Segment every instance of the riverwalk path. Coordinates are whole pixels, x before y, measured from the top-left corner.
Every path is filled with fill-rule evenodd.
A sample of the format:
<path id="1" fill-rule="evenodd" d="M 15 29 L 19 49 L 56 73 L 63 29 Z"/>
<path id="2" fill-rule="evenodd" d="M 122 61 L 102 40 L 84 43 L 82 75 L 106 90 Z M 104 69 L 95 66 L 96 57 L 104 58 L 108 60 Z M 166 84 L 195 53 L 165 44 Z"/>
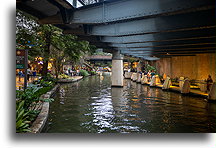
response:
<path id="1" fill-rule="evenodd" d="M 23 89 L 24 85 L 24 77 L 21 77 L 19 80 L 19 76 L 16 76 L 16 90 L 20 90 Z M 79 80 L 83 78 L 83 76 L 74 76 L 70 77 L 70 79 L 59 79 L 58 83 L 59 82 L 61 83 L 68 82 L 74 82 Z M 39 79 L 39 76 L 33 76 L 35 77 L 31 76 L 29 79 L 28 84 L 30 84 L 34 81 Z"/>
<path id="2" fill-rule="evenodd" d="M 201 97 L 206 97 L 207 98 L 208 97 L 208 93 L 204 92 L 200 91 L 202 90 L 196 89 L 192 89 L 191 87 L 190 92 L 190 94 L 194 95 L 203 96 Z M 169 90 L 172 91 L 181 92 L 180 87 L 176 86 L 170 86 Z M 164 86 L 161 84 L 156 84 L 155 88 L 156 87 L 161 88 Z M 150 81 L 149 83 L 146 84 L 149 85 L 150 85 Z"/>

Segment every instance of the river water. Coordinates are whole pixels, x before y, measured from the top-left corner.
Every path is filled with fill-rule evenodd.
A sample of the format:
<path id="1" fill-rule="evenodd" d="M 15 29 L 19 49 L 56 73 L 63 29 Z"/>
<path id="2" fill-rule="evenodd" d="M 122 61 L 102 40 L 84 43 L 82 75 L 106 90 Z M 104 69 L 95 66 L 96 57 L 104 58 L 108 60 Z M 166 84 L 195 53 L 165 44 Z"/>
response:
<path id="1" fill-rule="evenodd" d="M 110 76 L 90 76 L 78 82 L 65 84 L 61 85 L 58 91 L 54 97 L 55 101 L 51 103 L 49 117 L 43 132 L 48 133 L 150 133 L 187 133 L 196 132 L 203 133 L 216 132 L 216 104 L 206 102 L 203 98 L 184 96 L 178 93 L 172 92 L 164 91 L 159 88 L 154 88 L 144 85 L 138 84 L 128 79 L 124 79 L 124 88 L 111 88 L 111 80 Z"/>

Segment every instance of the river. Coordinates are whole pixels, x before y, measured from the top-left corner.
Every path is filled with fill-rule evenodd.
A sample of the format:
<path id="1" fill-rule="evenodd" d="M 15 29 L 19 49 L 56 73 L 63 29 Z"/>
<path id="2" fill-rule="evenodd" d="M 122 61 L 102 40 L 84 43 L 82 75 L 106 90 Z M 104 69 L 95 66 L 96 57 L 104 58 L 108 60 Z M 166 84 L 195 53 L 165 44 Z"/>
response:
<path id="1" fill-rule="evenodd" d="M 216 132 L 216 104 L 206 102 L 203 98 L 187 96 L 179 94 L 179 93 L 164 91 L 159 88 L 154 88 L 144 85 L 139 84 L 128 79 L 124 79 L 124 88 L 119 88 L 111 87 L 111 76 L 91 76 L 79 81 L 80 82 L 72 83 L 62 84 L 54 97 L 55 101 L 51 103 L 49 117 L 45 127 L 42 132 L 47 133 L 189 133 L 193 132 L 203 133 Z"/>

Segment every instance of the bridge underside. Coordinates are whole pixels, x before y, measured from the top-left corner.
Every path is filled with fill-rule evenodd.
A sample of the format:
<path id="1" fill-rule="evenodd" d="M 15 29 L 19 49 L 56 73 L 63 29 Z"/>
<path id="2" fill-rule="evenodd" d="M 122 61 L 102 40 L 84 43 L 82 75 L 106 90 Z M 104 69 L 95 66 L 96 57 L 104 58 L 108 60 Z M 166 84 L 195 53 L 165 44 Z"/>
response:
<path id="1" fill-rule="evenodd" d="M 65 34 L 73 34 L 78 36 L 82 40 L 87 40 L 99 48 L 102 48 L 108 51 L 120 51 L 121 54 L 140 58 L 147 60 L 156 60 L 159 58 L 163 58 L 175 56 L 191 56 L 202 53 L 211 53 L 215 52 L 215 37 L 216 39 L 215 31 L 216 27 L 215 20 L 215 1 L 211 0 L 128 0 L 109 0 L 76 8 L 76 1 L 73 2 L 74 6 L 65 0 L 17 0 L 17 8 L 30 14 L 38 18 L 38 22 L 42 24 L 52 24 L 62 29 Z"/>

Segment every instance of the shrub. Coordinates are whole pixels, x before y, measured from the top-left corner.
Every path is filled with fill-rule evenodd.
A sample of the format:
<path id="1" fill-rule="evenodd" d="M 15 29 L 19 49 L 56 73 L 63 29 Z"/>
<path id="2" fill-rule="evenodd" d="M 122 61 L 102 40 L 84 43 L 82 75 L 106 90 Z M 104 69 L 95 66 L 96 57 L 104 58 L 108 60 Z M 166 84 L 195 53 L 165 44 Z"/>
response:
<path id="1" fill-rule="evenodd" d="M 59 78 L 66 79 L 71 78 L 69 76 L 65 74 L 61 74 L 59 77 Z"/>
<path id="2" fill-rule="evenodd" d="M 29 126 L 31 125 L 29 125 L 30 121 L 28 119 L 28 112 L 29 114 L 28 110 L 27 113 L 24 108 L 25 101 L 19 101 L 21 100 L 17 101 L 16 102 L 16 132 L 20 133 L 21 132 L 30 132 Z"/>
<path id="3" fill-rule="evenodd" d="M 47 76 L 42 77 L 42 80 L 47 81 L 56 82 L 56 79 L 55 78 L 51 76 L 52 75 L 48 73 Z"/>
<path id="4" fill-rule="evenodd" d="M 17 93 L 17 96 L 15 96 L 21 100 L 25 100 L 23 107 L 27 110 L 31 103 L 32 104 L 33 102 L 37 102 L 38 101 L 38 97 L 33 95 L 42 87 L 37 87 L 37 85 L 33 85 L 33 84 L 31 85 L 25 90 L 21 92 Z"/>
<path id="5" fill-rule="evenodd" d="M 93 71 L 88 72 L 91 74 L 89 75 L 96 75 L 96 73 L 97 72 Z"/>
<path id="6" fill-rule="evenodd" d="M 80 70 L 80 75 L 85 77 L 86 76 L 90 75 L 89 74 L 86 70 Z"/>
<path id="7" fill-rule="evenodd" d="M 17 97 L 16 104 L 16 132 L 28 132 L 30 131 L 29 128 L 31 124 L 36 118 L 40 112 L 40 106 L 42 103 L 41 101 L 45 102 L 49 101 L 49 102 L 54 100 L 52 99 L 48 99 L 44 100 L 39 98 L 42 94 L 44 94 L 52 89 L 54 83 L 51 81 L 47 81 L 41 80 L 40 79 L 39 84 L 35 85 L 33 84 L 29 84 L 28 88 L 26 90 L 22 91 L 16 91 L 16 99 Z"/>
<path id="8" fill-rule="evenodd" d="M 156 68 L 155 67 L 148 64 L 146 64 L 145 69 L 147 72 L 150 71 L 154 70 L 156 73 Z"/>

